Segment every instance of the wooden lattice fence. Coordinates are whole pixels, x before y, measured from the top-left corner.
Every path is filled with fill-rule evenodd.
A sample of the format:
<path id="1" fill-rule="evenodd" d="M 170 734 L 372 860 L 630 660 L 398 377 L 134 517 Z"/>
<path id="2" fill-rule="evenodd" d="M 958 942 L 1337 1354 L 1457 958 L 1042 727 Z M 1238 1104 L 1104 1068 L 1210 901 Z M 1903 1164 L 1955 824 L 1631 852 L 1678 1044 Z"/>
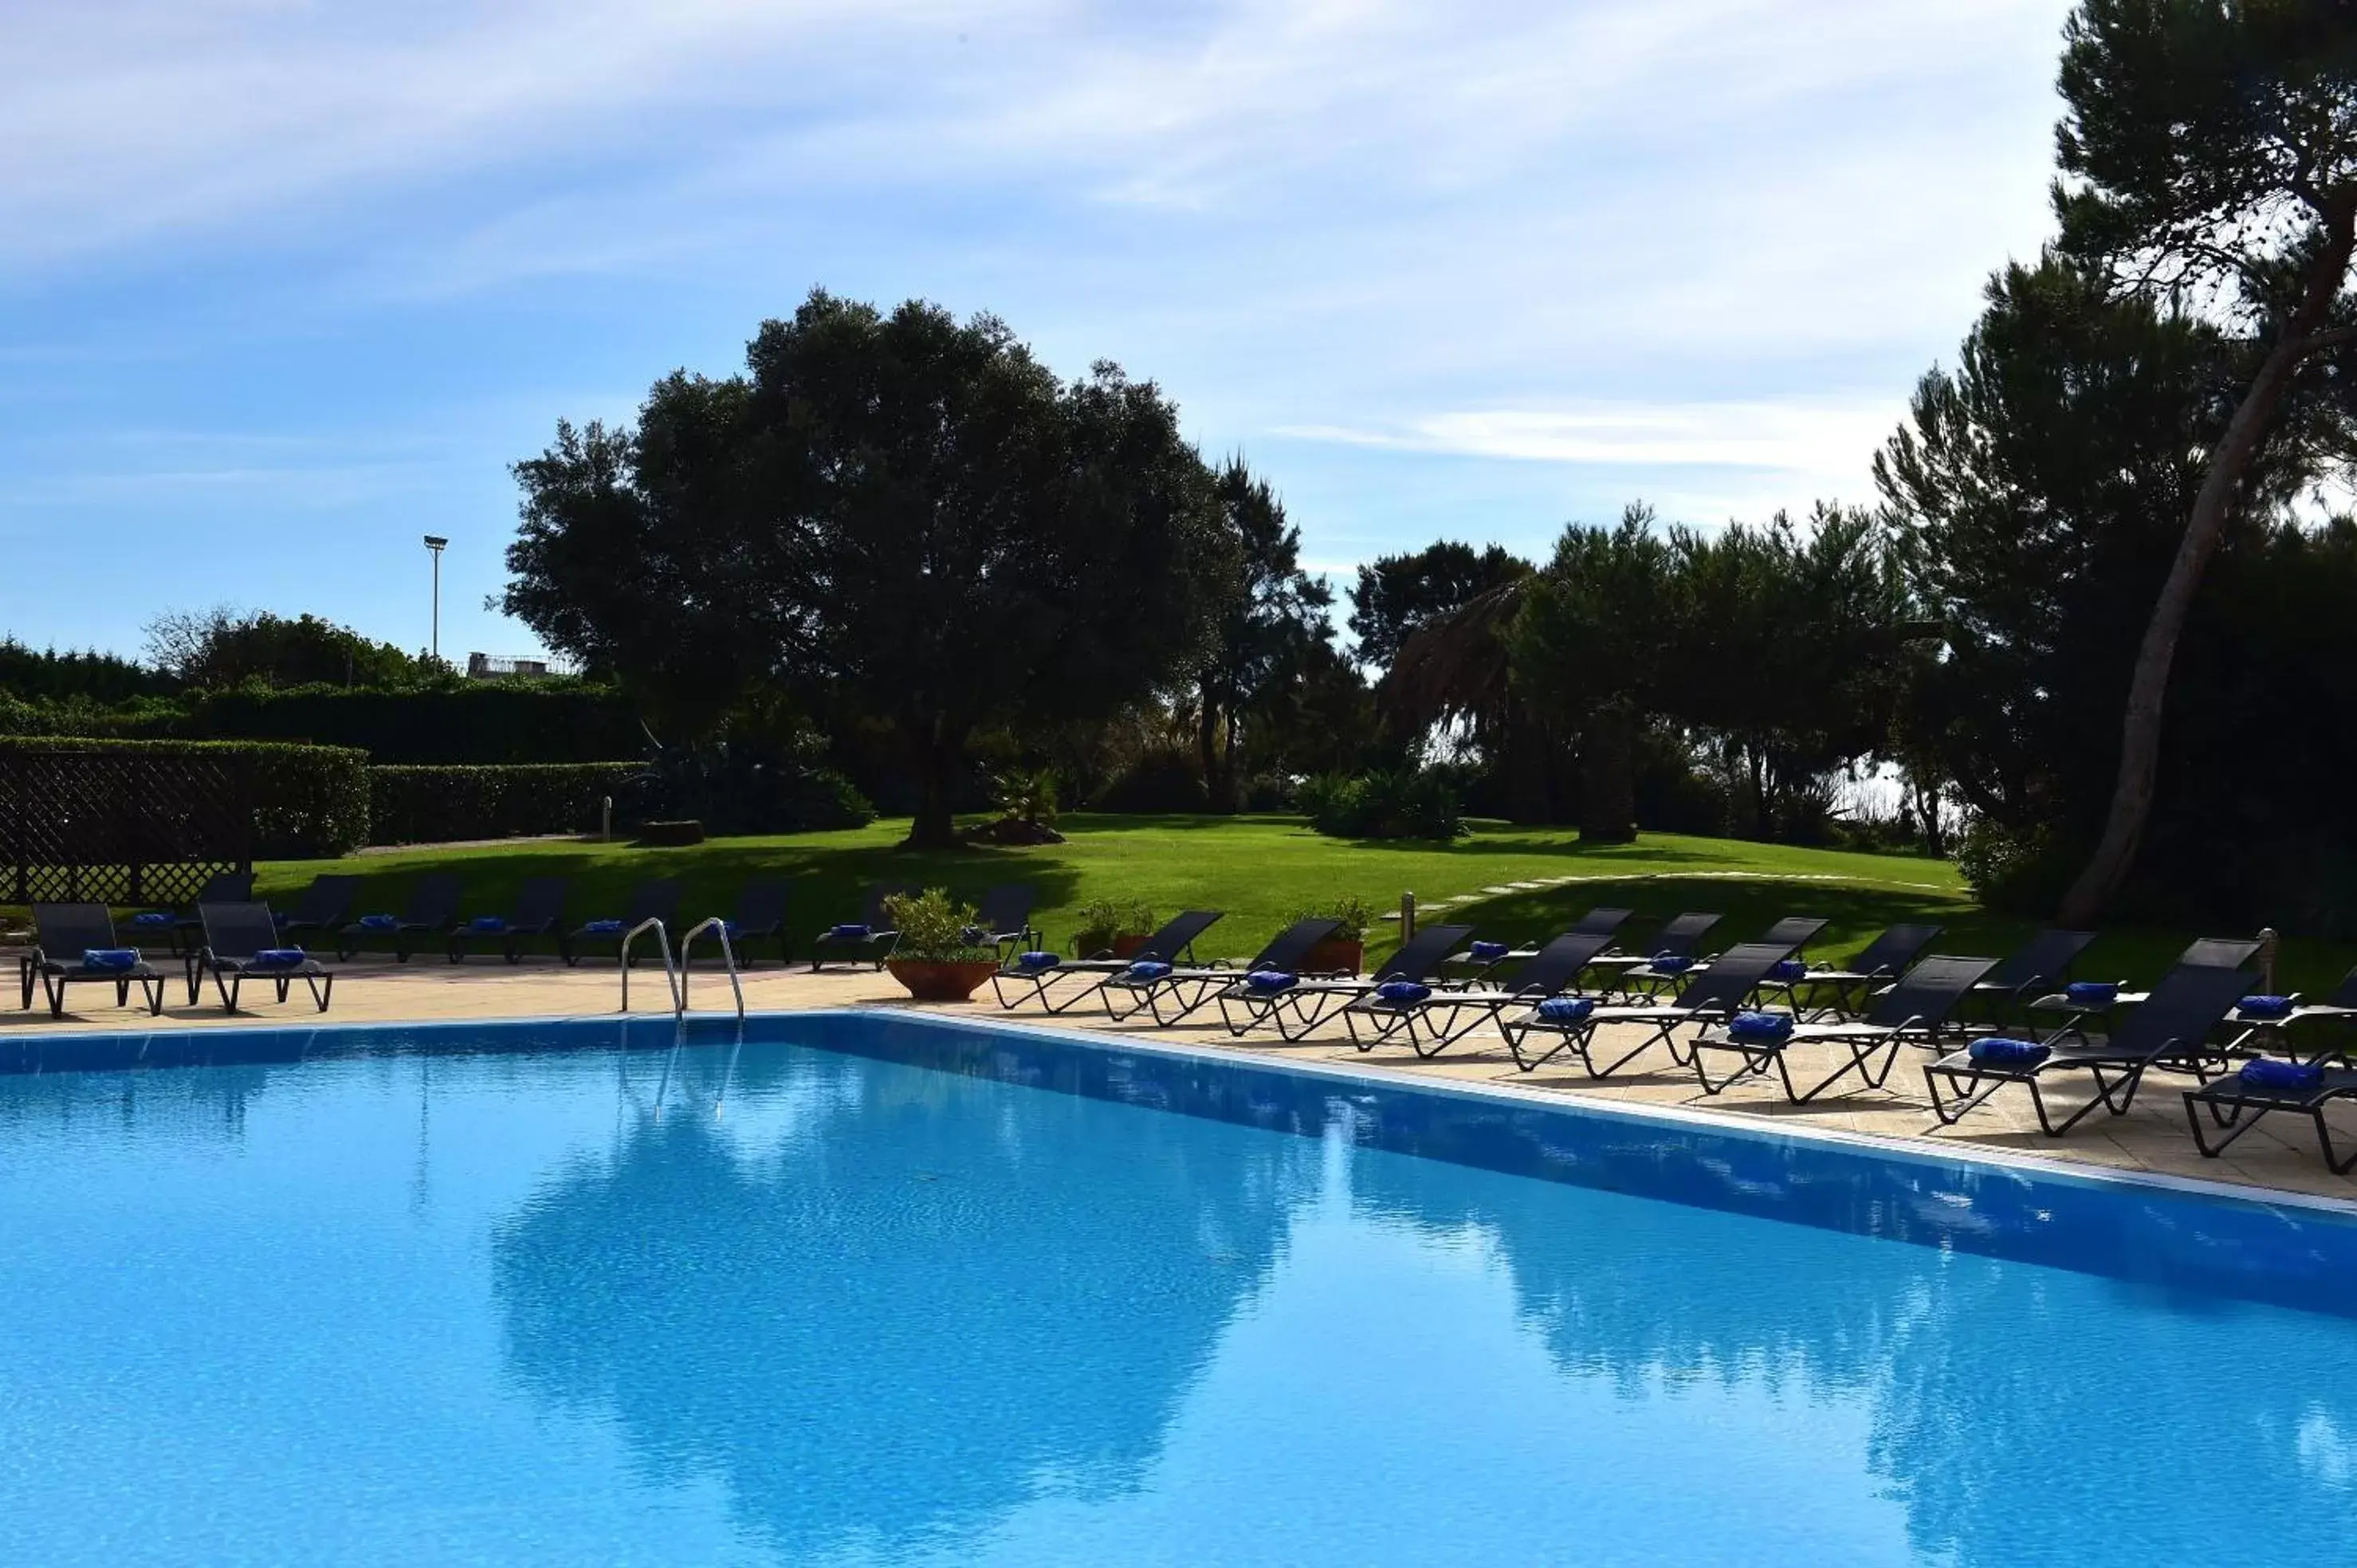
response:
<path id="1" fill-rule="evenodd" d="M 213 875 L 251 868 L 253 848 L 255 780 L 252 757 L 236 754 L 124 748 L 80 750 L 0 750 L 0 887 L 11 904 L 56 899 L 163 906 L 188 903 Z"/>

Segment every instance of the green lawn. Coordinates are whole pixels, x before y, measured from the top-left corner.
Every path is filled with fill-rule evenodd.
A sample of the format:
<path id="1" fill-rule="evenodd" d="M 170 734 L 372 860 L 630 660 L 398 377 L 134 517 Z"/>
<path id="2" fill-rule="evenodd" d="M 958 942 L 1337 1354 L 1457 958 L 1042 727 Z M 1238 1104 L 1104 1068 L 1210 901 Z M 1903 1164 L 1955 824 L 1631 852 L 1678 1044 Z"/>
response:
<path id="1" fill-rule="evenodd" d="M 2000 953 L 2033 930 L 2035 923 L 1981 912 L 1946 863 L 1652 833 L 1631 846 L 1583 847 L 1572 831 L 1482 823 L 1454 845 L 1358 843 L 1318 837 L 1290 818 L 1128 817 L 1072 814 L 1060 823 L 1071 841 L 1060 847 L 914 854 L 896 849 L 906 822 L 884 822 L 856 832 L 715 841 L 694 848 L 662 850 L 567 842 L 370 854 L 336 862 L 270 863 L 260 869 L 259 894 L 284 908 L 314 874 L 350 871 L 367 876 L 365 908 L 397 909 L 409 877 L 427 867 L 456 869 L 467 878 L 470 912 L 503 908 L 525 875 L 563 873 L 575 877 L 574 918 L 618 913 L 627 887 L 638 878 L 674 875 L 684 881 L 683 917 L 726 911 L 741 882 L 753 875 L 788 875 L 800 883 L 792 923 L 799 936 L 857 914 L 860 888 L 875 879 L 940 884 L 970 897 L 993 881 L 1033 882 L 1051 946 L 1070 943 L 1077 907 L 1104 896 L 1145 899 L 1162 916 L 1193 906 L 1228 912 L 1200 954 L 1245 957 L 1302 907 L 1350 893 L 1388 909 L 1409 889 L 1426 902 L 1566 875 L 1582 880 L 1560 886 L 1494 896 L 1445 912 L 1489 935 L 1520 938 L 1555 931 L 1593 904 L 1627 904 L 1641 912 L 1633 935 L 1683 909 L 1722 911 L 1726 940 L 1742 940 L 1784 914 L 1817 914 L 1832 924 L 1813 952 L 1844 955 L 1896 920 L 1929 919 L 1946 927 L 1939 950 Z M 2081 966 L 2083 975 L 2150 980 L 2193 932 L 2122 929 L 2107 932 Z M 2282 983 L 2314 992 L 2334 984 L 2357 954 L 2344 945 L 2287 942 Z M 1370 936 L 1376 953 L 1394 944 L 1389 925 Z"/>

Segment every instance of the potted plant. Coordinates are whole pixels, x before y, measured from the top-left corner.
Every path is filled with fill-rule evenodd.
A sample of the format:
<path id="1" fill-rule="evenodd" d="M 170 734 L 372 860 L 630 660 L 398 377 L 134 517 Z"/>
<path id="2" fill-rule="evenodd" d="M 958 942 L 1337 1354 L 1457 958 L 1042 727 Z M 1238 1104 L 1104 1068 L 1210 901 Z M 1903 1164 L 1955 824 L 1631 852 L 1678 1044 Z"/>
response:
<path id="1" fill-rule="evenodd" d="M 1344 897 L 1296 913 L 1293 918 L 1326 918 L 1337 921 L 1336 930 L 1311 950 L 1304 964 L 1310 972 L 1357 974 L 1364 963 L 1364 939 L 1369 927 L 1379 918 L 1377 910 L 1364 900 L 1354 897 Z"/>
<path id="2" fill-rule="evenodd" d="M 1133 958 L 1152 933 L 1156 923 L 1152 908 L 1142 901 L 1101 899 L 1083 906 L 1077 914 L 1081 926 L 1072 941 L 1076 956 L 1088 957 L 1110 951 L 1118 959 Z"/>
<path id="3" fill-rule="evenodd" d="M 996 949 L 970 942 L 965 934 L 975 921 L 975 909 L 953 901 L 945 889 L 934 887 L 914 896 L 899 895 L 885 902 L 899 936 L 885 967 L 920 1002 L 957 1002 L 968 1000 L 998 967 Z"/>

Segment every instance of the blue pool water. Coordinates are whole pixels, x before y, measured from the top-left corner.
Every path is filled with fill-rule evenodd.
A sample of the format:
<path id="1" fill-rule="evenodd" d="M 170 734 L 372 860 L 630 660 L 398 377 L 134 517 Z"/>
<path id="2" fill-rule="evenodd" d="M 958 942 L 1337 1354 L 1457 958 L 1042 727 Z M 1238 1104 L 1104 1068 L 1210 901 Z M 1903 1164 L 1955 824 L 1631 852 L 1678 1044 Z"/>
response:
<path id="1" fill-rule="evenodd" d="M 667 1051 L 668 1026 L 584 1024 L 457 1032 L 297 1031 L 17 1045 L 0 1073 L 0 1558 L 11 1563 L 1743 1563 L 2120 1564 L 2357 1560 L 2357 1228 L 2325 1213 L 2262 1208 L 1438 1094 L 899 1018 L 773 1019 Z"/>

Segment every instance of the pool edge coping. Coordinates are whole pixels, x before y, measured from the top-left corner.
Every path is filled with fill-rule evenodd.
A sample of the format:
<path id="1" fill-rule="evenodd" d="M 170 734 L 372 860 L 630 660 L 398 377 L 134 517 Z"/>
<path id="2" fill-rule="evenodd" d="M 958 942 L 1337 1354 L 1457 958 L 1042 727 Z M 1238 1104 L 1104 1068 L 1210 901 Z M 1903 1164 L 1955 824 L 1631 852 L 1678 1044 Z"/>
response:
<path id="1" fill-rule="evenodd" d="M 2147 1170 L 2127 1170 L 2011 1149 L 1968 1148 L 1943 1144 L 1916 1147 L 1911 1141 L 1824 1127 L 1755 1124 L 1755 1120 L 1695 1107 L 1600 1099 L 1574 1090 L 1543 1089 L 1505 1080 L 1481 1081 L 1421 1077 L 1370 1062 L 1291 1060 L 1250 1049 L 1115 1034 L 1017 1016 L 965 1016 L 901 1005 L 749 1010 L 742 1021 L 785 1022 L 801 1019 L 900 1019 L 974 1032 L 1006 1032 L 1103 1051 L 1129 1051 L 1209 1063 L 1253 1066 L 1307 1078 L 1523 1106 L 1752 1139 L 1835 1147 L 1863 1155 L 1900 1159 L 1911 1165 L 1978 1166 L 2097 1187 L 2138 1188 L 2264 1208 L 2298 1208 L 2357 1223 L 2357 1194 L 2346 1198 Z M 314 1024 L 274 1019 L 199 1031 L 79 1030 L 24 1036 L 67 1040 L 145 1036 L 165 1032 L 180 1039 L 213 1033 L 436 1031 L 504 1026 L 655 1023 L 665 1015 L 604 1013 Z M 686 1020 L 708 1027 L 730 1025 L 726 1014 L 690 1014 Z"/>

